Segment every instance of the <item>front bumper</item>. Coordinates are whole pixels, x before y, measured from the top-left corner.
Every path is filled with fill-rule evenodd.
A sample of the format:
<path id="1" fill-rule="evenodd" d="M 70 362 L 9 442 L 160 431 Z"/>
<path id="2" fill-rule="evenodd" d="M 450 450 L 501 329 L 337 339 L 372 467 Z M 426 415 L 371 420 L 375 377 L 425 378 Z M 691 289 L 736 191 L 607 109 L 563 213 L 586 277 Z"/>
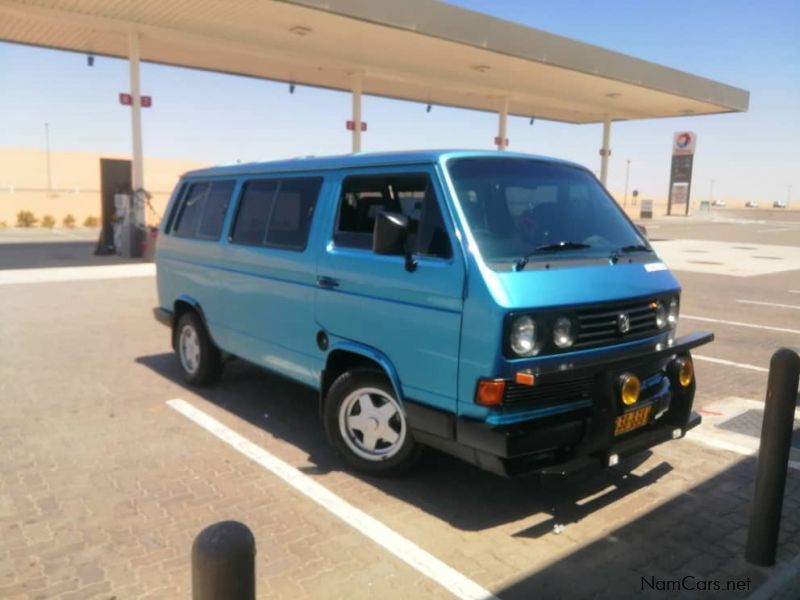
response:
<path id="1" fill-rule="evenodd" d="M 678 384 L 675 357 L 689 355 L 690 350 L 713 340 L 712 333 L 693 333 L 677 340 L 656 344 L 643 351 L 622 350 L 582 363 L 551 364 L 536 371 L 537 382 L 560 381 L 569 384 L 576 380 L 589 381 L 589 386 L 581 398 L 563 398 L 539 407 L 506 406 L 483 420 L 458 417 L 454 424 L 454 443 L 450 448 L 439 446 L 485 469 L 507 476 L 530 473 L 565 474 L 592 466 L 608 466 L 610 456 L 618 458 L 682 436 L 700 423 L 700 416 L 691 411 L 695 390 L 694 378 L 688 388 Z M 643 380 L 647 377 L 654 382 L 633 407 L 623 407 L 615 381 L 622 372 L 633 372 Z M 624 413 L 652 404 L 649 424 L 618 437 L 614 433 L 616 418 Z"/>

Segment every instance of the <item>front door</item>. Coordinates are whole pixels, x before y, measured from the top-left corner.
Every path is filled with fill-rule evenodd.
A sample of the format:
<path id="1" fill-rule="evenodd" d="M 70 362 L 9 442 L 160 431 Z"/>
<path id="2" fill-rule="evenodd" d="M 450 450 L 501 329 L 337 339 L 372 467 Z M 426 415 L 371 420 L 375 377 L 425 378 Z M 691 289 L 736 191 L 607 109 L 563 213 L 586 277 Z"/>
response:
<path id="1" fill-rule="evenodd" d="M 338 194 L 329 214 L 328 243 L 320 255 L 317 271 L 316 317 L 321 327 L 333 336 L 357 342 L 378 350 L 388 357 L 399 375 L 403 397 L 431 406 L 456 412 L 457 378 L 464 281 L 464 260 L 453 234 L 452 222 L 444 204 L 435 169 L 430 164 L 416 167 L 353 170 L 342 175 Z M 372 253 L 372 235 L 376 214 L 382 211 L 402 213 L 409 218 L 409 243 L 418 265 L 414 271 L 406 270 L 404 257 L 380 255 Z"/>

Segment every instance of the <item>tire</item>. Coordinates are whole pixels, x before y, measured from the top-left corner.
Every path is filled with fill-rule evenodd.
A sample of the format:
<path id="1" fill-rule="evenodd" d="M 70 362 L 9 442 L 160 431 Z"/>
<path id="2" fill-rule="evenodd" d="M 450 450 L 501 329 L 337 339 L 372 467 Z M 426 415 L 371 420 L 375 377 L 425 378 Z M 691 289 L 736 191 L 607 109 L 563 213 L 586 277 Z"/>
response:
<path id="1" fill-rule="evenodd" d="M 369 369 L 356 369 L 340 375 L 331 386 L 326 396 L 323 415 L 325 428 L 329 441 L 346 463 L 355 470 L 372 476 L 396 475 L 406 471 L 416 463 L 421 453 L 421 447 L 413 438 L 404 415 L 391 384 L 381 372 Z M 365 417 L 364 412 L 369 412 L 371 416 Z"/>
<path id="2" fill-rule="evenodd" d="M 200 386 L 206 386 L 217 382 L 222 374 L 222 361 L 220 352 L 211 339 L 200 317 L 193 310 L 182 313 L 174 332 L 175 340 L 175 349 L 178 356 L 178 361 L 185 381 L 191 385 Z"/>

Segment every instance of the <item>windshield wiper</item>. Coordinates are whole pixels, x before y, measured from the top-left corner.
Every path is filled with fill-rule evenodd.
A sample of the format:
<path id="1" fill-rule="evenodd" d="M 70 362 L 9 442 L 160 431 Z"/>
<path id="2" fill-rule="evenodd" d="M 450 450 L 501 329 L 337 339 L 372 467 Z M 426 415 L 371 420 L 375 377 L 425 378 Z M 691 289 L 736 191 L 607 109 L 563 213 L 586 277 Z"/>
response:
<path id="1" fill-rule="evenodd" d="M 539 253 L 544 253 L 557 252 L 565 250 L 590 248 L 592 245 L 579 242 L 565 241 L 560 241 L 562 242 L 541 245 L 534 248 L 534 250 L 522 257 L 515 263 L 514 268 L 515 271 L 520 271 L 526 266 L 532 256 Z"/>
<path id="2" fill-rule="evenodd" d="M 632 244 L 634 245 L 629 245 L 619 248 L 619 252 L 626 253 L 637 252 L 641 251 L 646 252 L 652 252 L 651 248 L 642 244 Z"/>

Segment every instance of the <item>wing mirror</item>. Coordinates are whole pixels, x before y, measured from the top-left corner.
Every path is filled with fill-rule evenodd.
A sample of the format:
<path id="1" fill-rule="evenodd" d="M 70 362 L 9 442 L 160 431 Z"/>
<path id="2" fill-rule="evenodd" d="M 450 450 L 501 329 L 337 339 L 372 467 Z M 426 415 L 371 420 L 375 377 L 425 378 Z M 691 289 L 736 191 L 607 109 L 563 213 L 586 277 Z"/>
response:
<path id="1" fill-rule="evenodd" d="M 399 213 L 381 211 L 376 215 L 373 232 L 373 253 L 381 255 L 401 255 L 405 257 L 405 269 L 411 273 L 416 269 L 417 263 L 413 258 L 408 245 L 409 221 L 407 217 Z"/>

